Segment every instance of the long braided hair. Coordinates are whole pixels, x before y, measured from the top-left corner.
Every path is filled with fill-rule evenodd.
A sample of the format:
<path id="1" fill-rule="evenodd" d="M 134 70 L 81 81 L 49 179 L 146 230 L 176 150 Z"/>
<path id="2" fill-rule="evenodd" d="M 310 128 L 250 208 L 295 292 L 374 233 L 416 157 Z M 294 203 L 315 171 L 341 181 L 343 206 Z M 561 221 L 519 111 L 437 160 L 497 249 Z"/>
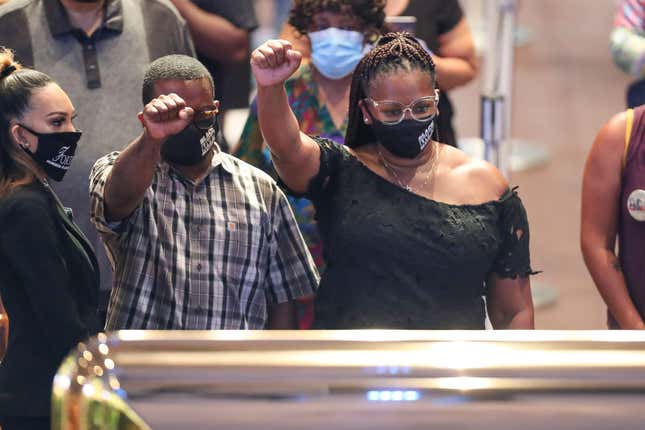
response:
<path id="1" fill-rule="evenodd" d="M 431 56 L 413 36 L 408 33 L 395 33 L 391 32 L 384 35 L 376 42 L 374 47 L 358 64 L 353 74 L 350 91 L 348 125 L 345 140 L 346 145 L 353 148 L 376 141 L 372 128 L 364 123 L 363 116 L 358 102 L 368 97 L 367 89 L 376 76 L 401 70 L 405 71 L 420 70 L 428 73 L 432 83 L 436 89 L 436 81 L 435 66 Z"/>

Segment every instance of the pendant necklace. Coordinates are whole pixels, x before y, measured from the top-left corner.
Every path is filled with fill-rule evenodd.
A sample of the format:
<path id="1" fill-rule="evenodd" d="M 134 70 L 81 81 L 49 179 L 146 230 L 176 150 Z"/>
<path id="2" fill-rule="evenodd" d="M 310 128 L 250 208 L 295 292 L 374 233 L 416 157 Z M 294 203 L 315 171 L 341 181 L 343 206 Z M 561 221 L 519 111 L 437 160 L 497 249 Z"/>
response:
<path id="1" fill-rule="evenodd" d="M 410 183 L 414 177 L 414 175 L 406 185 L 401 179 L 394 168 L 385 160 L 379 147 L 377 145 L 377 151 L 379 160 L 388 173 L 398 186 L 410 192 L 419 191 L 424 189 L 428 183 L 429 179 L 433 176 L 435 168 L 437 155 L 436 152 L 436 146 L 433 141 L 433 155 L 430 167 L 426 175 L 422 184 L 421 188 L 413 189 Z"/>

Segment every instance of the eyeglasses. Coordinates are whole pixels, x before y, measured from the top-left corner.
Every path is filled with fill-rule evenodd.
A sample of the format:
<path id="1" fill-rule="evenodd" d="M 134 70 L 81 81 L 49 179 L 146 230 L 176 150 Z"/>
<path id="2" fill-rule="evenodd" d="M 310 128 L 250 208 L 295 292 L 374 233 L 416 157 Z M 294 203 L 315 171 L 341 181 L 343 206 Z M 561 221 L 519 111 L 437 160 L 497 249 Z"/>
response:
<path id="1" fill-rule="evenodd" d="M 204 110 L 195 111 L 193 118 L 193 123 L 198 129 L 206 130 L 213 126 L 214 126 L 218 112 L 218 108 L 213 106 L 212 108 L 208 108 Z"/>
<path id="2" fill-rule="evenodd" d="M 433 96 L 428 96 L 420 98 L 407 105 L 405 105 L 399 102 L 386 100 L 382 101 L 376 101 L 370 98 L 363 99 L 372 105 L 376 113 L 376 119 L 385 124 L 390 125 L 394 125 L 398 124 L 404 119 L 406 111 L 409 111 L 412 118 L 417 121 L 422 122 L 430 121 L 437 112 L 438 94 Z"/>

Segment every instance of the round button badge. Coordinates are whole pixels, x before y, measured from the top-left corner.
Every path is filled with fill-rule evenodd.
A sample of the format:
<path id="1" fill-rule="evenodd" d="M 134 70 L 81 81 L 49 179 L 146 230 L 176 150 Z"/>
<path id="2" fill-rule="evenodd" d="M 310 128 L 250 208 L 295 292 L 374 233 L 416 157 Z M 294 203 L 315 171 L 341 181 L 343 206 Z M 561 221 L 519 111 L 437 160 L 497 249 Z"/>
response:
<path id="1" fill-rule="evenodd" d="M 627 202 L 627 208 L 632 218 L 638 221 L 645 221 L 645 190 L 639 189 L 635 189 L 629 196 Z"/>

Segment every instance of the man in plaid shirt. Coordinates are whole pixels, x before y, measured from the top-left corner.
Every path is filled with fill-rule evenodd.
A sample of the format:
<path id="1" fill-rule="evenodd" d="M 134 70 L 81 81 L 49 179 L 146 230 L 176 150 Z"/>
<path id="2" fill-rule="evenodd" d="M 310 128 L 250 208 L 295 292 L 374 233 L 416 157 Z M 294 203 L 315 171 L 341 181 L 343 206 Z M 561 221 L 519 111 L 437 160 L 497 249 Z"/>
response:
<path id="1" fill-rule="evenodd" d="M 121 152 L 110 153 L 97 161 L 90 174 L 91 217 L 104 242 L 115 271 L 115 280 L 108 309 L 106 329 L 241 329 L 296 328 L 294 299 L 312 294 L 318 283 L 318 274 L 283 193 L 268 175 L 234 157 L 220 151 L 215 140 L 219 102 L 214 99 L 213 78 L 200 62 L 188 56 L 172 55 L 155 60 L 149 67 L 144 78 L 143 91 L 144 110 L 139 115 L 144 131 Z"/>

